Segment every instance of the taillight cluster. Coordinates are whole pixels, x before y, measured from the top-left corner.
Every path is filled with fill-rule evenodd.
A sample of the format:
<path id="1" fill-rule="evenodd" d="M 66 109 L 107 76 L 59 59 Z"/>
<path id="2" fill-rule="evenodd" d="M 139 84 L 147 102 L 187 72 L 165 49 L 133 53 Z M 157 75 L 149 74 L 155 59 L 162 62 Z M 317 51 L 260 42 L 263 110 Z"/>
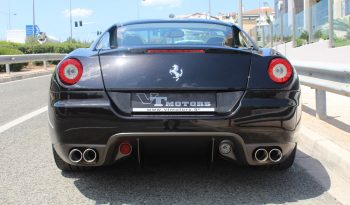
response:
<path id="1" fill-rule="evenodd" d="M 268 74 L 271 80 L 278 84 L 282 84 L 288 82 L 290 79 L 292 75 L 293 71 L 292 67 L 288 61 L 282 58 L 274 58 L 270 63 L 268 70 Z"/>
<path id="2" fill-rule="evenodd" d="M 80 79 L 83 73 L 83 67 L 80 61 L 76 59 L 70 58 L 72 59 L 67 59 L 63 61 L 60 65 L 58 69 L 58 74 L 61 81 L 63 83 L 67 85 L 72 85 L 77 83 Z"/>

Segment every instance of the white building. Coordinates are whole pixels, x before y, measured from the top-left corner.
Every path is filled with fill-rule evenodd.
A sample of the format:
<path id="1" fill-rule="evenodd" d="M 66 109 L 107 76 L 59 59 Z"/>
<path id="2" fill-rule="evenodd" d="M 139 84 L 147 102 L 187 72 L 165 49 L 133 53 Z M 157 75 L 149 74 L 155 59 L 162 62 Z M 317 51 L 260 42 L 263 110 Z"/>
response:
<path id="1" fill-rule="evenodd" d="M 8 42 L 21 43 L 25 43 L 26 39 L 26 34 L 25 30 L 7 30 L 6 33 L 6 41 Z"/>

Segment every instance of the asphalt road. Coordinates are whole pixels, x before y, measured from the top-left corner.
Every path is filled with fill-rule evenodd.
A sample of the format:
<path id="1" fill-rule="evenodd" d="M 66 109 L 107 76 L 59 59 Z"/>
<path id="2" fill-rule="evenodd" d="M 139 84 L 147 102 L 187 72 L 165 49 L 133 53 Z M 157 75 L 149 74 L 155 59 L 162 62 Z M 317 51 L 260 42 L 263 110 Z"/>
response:
<path id="1" fill-rule="evenodd" d="M 132 161 L 91 171 L 78 173 L 70 173 L 62 172 L 56 168 L 53 160 L 47 122 L 47 111 L 29 119 L 0 133 L 0 204 L 283 204 L 287 203 L 308 204 L 339 204 L 328 192 L 331 183 L 327 176 L 327 172 L 317 160 L 311 158 L 299 151 L 297 155 L 297 163 L 290 169 L 286 171 L 266 171 L 246 168 L 219 160 L 212 169 L 208 169 L 204 159 L 200 157 L 189 158 L 185 160 L 181 158 L 166 160 L 161 157 L 146 160 L 145 168 L 141 169 Z M 48 93 L 49 77 L 39 78 L 5 84 L 0 84 L 0 127 L 26 114 L 46 106 Z M 317 169 L 324 179 L 322 185 L 315 180 L 306 169 Z M 306 160 L 310 162 L 310 166 L 300 166 Z"/>

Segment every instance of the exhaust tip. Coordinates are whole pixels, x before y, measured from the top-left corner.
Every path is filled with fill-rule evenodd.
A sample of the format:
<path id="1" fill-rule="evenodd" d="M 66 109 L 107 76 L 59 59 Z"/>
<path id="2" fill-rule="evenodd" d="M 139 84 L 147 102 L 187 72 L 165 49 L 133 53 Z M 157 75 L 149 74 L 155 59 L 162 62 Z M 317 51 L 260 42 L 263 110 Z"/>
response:
<path id="1" fill-rule="evenodd" d="M 279 149 L 275 149 L 277 148 L 273 149 L 269 152 L 269 159 L 273 162 L 278 162 L 282 159 L 283 155 L 281 150 Z"/>
<path id="2" fill-rule="evenodd" d="M 268 159 L 269 155 L 266 149 L 262 148 L 260 148 L 256 150 L 254 154 L 255 160 L 257 160 L 259 162 L 264 162 Z"/>
<path id="3" fill-rule="evenodd" d="M 89 148 L 85 150 L 83 154 L 83 158 L 85 162 L 90 163 L 91 163 L 95 162 L 97 158 L 97 154 L 95 150 L 93 149 L 92 149 Z"/>
<path id="4" fill-rule="evenodd" d="M 81 151 L 78 149 L 72 149 L 69 153 L 69 158 L 71 162 L 75 163 L 79 163 L 82 159 L 82 155 L 83 155 Z"/>

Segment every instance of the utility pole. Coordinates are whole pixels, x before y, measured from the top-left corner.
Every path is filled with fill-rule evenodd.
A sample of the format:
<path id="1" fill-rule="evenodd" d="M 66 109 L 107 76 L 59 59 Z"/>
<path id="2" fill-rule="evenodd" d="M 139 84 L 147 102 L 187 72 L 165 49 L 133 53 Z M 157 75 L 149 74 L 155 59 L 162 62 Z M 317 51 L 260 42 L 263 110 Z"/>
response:
<path id="1" fill-rule="evenodd" d="M 33 6 L 33 34 L 32 32 L 33 36 L 33 41 L 35 38 L 35 24 L 36 26 L 35 21 L 35 0 L 32 1 L 33 3 L 32 2 Z"/>
<path id="2" fill-rule="evenodd" d="M 261 25 L 262 19 L 261 4 L 261 0 L 259 0 L 259 14 L 258 29 L 259 33 L 258 31 L 257 41 L 259 39 L 259 35 L 260 35 L 260 39 L 262 43 L 262 47 L 264 47 L 264 39 L 263 39 L 264 37 Z"/>
<path id="3" fill-rule="evenodd" d="M 293 47 L 296 47 L 297 46 L 296 39 L 296 7 L 295 0 L 292 0 L 292 39 Z"/>
<path id="4" fill-rule="evenodd" d="M 279 1 L 280 7 L 280 24 L 281 40 L 281 44 L 283 44 L 284 40 L 284 30 L 283 26 L 284 28 L 283 21 L 283 15 L 285 10 L 284 9 L 284 4 L 283 0 L 281 0 Z"/>
<path id="5" fill-rule="evenodd" d="M 243 29 L 243 25 L 242 10 L 242 0 L 238 0 L 238 20 L 239 26 L 242 30 Z"/>
<path id="6" fill-rule="evenodd" d="M 73 29 L 72 14 L 72 1 L 70 0 L 70 42 L 72 42 L 73 36 Z"/>
<path id="7" fill-rule="evenodd" d="M 328 16 L 329 20 L 328 18 L 329 24 L 329 48 L 333 48 L 334 46 L 334 29 L 333 14 L 334 10 L 333 12 L 333 2 L 334 4 L 333 0 L 328 0 Z"/>
<path id="8" fill-rule="evenodd" d="M 209 19 L 211 19 L 211 0 L 209 0 L 208 5 L 209 3 L 208 8 Z"/>

